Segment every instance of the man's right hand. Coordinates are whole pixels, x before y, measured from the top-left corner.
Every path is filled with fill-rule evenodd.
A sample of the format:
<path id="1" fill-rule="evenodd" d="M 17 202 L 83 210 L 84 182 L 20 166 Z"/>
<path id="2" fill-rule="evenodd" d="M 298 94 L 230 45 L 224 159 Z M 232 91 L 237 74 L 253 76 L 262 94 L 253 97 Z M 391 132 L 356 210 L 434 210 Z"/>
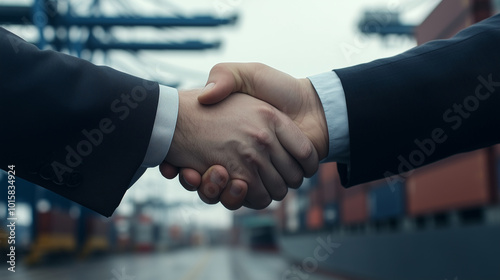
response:
<path id="1" fill-rule="evenodd" d="M 212 69 L 206 86 L 203 92 L 198 98 L 199 102 L 203 104 L 214 104 L 223 100 L 232 93 L 242 92 L 269 103 L 290 117 L 311 141 L 316 149 L 320 160 L 326 157 L 328 153 L 328 131 L 324 111 L 316 92 L 308 79 L 298 79 L 265 65 L 256 63 L 241 64 L 235 63 L 216 64 Z M 197 190 L 201 197 L 218 184 L 219 196 L 214 195 L 218 200 L 212 199 L 211 203 L 220 201 L 228 208 L 233 209 L 241 206 L 240 201 L 244 201 L 247 185 L 239 181 L 237 186 L 246 190 L 237 195 L 229 194 L 224 182 L 228 182 L 227 171 L 221 166 L 216 165 L 211 167 L 203 176 L 191 169 L 181 169 L 180 174 L 180 181 L 187 190 Z M 178 170 L 173 166 L 165 163 L 159 167 L 166 178 L 174 178 Z M 221 175 L 225 180 L 217 182 L 210 182 L 211 174 Z M 305 172 L 307 178 L 314 174 Z M 230 180 L 228 185 L 234 185 Z"/>

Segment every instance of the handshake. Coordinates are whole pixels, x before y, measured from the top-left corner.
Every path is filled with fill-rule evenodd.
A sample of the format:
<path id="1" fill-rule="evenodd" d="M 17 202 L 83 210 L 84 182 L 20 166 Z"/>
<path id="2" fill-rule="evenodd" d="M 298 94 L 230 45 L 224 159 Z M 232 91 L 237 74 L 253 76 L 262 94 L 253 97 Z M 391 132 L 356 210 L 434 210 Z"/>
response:
<path id="1" fill-rule="evenodd" d="M 319 161 L 328 155 L 329 139 L 326 118 L 321 102 L 309 79 L 297 79 L 265 65 L 253 64 L 217 64 L 211 71 L 206 87 L 202 90 L 183 91 L 179 93 L 179 109 L 177 123 L 169 151 L 160 169 L 163 176 L 172 180 L 178 173 L 180 182 L 187 190 L 196 191 L 204 202 L 211 204 L 220 202 L 227 208 L 233 210 L 244 206 L 256 209 L 266 208 L 273 200 L 283 200 L 289 188 L 297 188 L 301 185 L 303 178 L 312 176 L 318 169 Z"/>

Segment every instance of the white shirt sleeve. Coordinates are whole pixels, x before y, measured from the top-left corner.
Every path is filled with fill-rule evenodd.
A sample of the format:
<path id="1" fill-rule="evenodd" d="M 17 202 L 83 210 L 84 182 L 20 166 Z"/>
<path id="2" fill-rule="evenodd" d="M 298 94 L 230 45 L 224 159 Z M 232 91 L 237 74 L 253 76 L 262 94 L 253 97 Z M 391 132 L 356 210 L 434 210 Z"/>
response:
<path id="1" fill-rule="evenodd" d="M 321 162 L 329 162 L 333 161 L 341 163 L 348 164 L 350 155 L 348 118 L 345 95 L 340 79 L 334 71 L 331 71 L 314 76 L 308 77 L 316 91 L 322 103 L 324 110 L 327 123 L 329 139 L 329 155 Z"/>
<path id="2" fill-rule="evenodd" d="M 160 84 L 159 93 L 159 97 L 156 115 L 150 140 L 143 162 L 134 175 L 129 186 L 132 186 L 144 173 L 148 167 L 154 167 L 160 165 L 165 158 L 169 150 L 174 134 L 177 121 L 179 102 L 178 91 L 174 88 L 164 86 Z"/>
<path id="3" fill-rule="evenodd" d="M 162 163 L 168 152 L 172 141 L 177 121 L 179 101 L 178 92 L 175 88 L 167 87 L 160 84 L 159 100 L 154 125 L 146 155 L 142 164 L 143 167 L 155 167 Z"/>

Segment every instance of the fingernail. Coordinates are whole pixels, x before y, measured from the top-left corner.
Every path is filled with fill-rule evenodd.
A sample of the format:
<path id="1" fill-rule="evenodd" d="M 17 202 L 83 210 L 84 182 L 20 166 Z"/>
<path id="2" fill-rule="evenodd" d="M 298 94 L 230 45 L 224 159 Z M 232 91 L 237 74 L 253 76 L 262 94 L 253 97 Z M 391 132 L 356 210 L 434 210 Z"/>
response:
<path id="1" fill-rule="evenodd" d="M 213 171 L 210 176 L 210 181 L 214 184 L 218 186 L 222 186 L 223 184 L 223 179 L 219 172 Z"/>
<path id="2" fill-rule="evenodd" d="M 206 85 L 201 92 L 201 94 L 203 94 L 209 91 L 213 88 L 214 88 L 215 84 L 216 83 L 210 83 Z"/>
<path id="3" fill-rule="evenodd" d="M 235 197 L 239 197 L 240 196 L 242 192 L 242 188 L 238 186 L 232 185 L 234 186 L 231 186 L 230 190 L 230 194 Z"/>
<path id="4" fill-rule="evenodd" d="M 214 186 L 208 186 L 206 189 L 205 196 L 207 196 L 209 198 L 215 198 L 220 194 L 217 192 L 217 188 Z"/>
<path id="5" fill-rule="evenodd" d="M 182 174 L 179 174 L 180 177 L 184 183 L 188 186 L 190 190 L 196 190 L 197 188 L 190 184 L 185 178 Z"/>

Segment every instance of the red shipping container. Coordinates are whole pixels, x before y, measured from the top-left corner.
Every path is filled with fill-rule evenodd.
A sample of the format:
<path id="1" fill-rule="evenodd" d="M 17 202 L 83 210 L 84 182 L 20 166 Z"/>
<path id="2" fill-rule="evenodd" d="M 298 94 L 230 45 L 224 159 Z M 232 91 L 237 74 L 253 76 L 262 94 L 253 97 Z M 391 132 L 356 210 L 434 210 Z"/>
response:
<path id="1" fill-rule="evenodd" d="M 56 209 L 50 211 L 45 213 L 37 213 L 37 223 L 38 233 L 57 234 L 69 234 L 74 235 L 76 228 L 76 223 L 75 219 L 71 218 L 68 213 L 64 213 Z"/>
<path id="2" fill-rule="evenodd" d="M 325 163 L 320 165 L 319 170 L 319 186 L 324 205 L 329 203 L 334 202 L 338 199 L 339 188 L 343 188 L 341 185 L 340 180 L 337 169 L 337 165 L 334 161 L 330 163 Z"/>
<path id="3" fill-rule="evenodd" d="M 465 154 L 458 155 L 414 171 L 409 177 L 407 181 L 407 190 L 408 212 L 412 215 L 417 215 L 448 210 L 482 205 L 490 203 L 492 198 L 491 191 L 492 189 L 490 172 L 491 168 L 487 149 L 483 149 Z"/>
<path id="4" fill-rule="evenodd" d="M 104 220 L 103 218 L 93 216 L 95 217 L 88 217 L 86 221 L 86 226 L 87 234 L 89 235 L 96 236 L 107 237 L 109 233 L 109 224 L 108 220 Z"/>
<path id="5" fill-rule="evenodd" d="M 357 224 L 362 223 L 368 220 L 368 203 L 366 191 L 364 186 L 356 186 L 343 191 L 343 198 L 341 202 L 341 215 L 343 224 Z"/>
<path id="6" fill-rule="evenodd" d="M 323 227 L 323 208 L 319 206 L 313 206 L 308 210 L 307 215 L 307 225 L 308 229 L 313 229 L 311 230 L 319 229 Z"/>
<path id="7" fill-rule="evenodd" d="M 322 196 L 321 191 L 318 187 L 315 188 L 310 190 L 309 195 L 309 205 L 312 206 L 322 206 L 323 204 L 323 200 Z"/>
<path id="8" fill-rule="evenodd" d="M 285 229 L 286 223 L 286 214 L 285 210 L 286 204 L 286 200 L 282 200 L 284 201 L 279 202 L 278 206 L 273 213 L 274 217 L 277 227 L 280 231 Z"/>

